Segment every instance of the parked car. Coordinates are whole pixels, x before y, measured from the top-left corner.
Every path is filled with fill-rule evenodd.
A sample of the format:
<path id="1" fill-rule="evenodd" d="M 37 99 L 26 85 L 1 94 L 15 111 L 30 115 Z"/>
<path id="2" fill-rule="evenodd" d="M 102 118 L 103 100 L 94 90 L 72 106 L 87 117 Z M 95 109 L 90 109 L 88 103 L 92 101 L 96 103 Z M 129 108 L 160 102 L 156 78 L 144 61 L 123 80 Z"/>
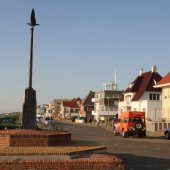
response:
<path id="1" fill-rule="evenodd" d="M 37 115 L 36 120 L 38 123 L 42 123 L 43 117 L 44 116 L 38 116 Z"/>
<path id="2" fill-rule="evenodd" d="M 42 122 L 44 125 L 48 125 L 54 122 L 54 119 L 51 117 L 44 117 L 42 121 Z"/>
<path id="3" fill-rule="evenodd" d="M 145 112 L 133 111 L 126 111 L 128 112 L 124 112 L 120 113 L 118 121 L 119 122 L 114 124 L 113 132 L 114 130 L 114 135 L 121 134 L 123 138 L 125 138 L 129 136 L 135 136 L 133 135 L 140 136 L 146 136 L 146 127 L 145 116 Z"/>
<path id="4" fill-rule="evenodd" d="M 166 138 L 166 139 L 170 139 L 170 128 L 168 128 L 164 130 L 164 134 Z"/>
<path id="5" fill-rule="evenodd" d="M 15 121 L 11 118 L 0 118 L 0 124 L 13 124 L 14 122 Z"/>
<path id="6" fill-rule="evenodd" d="M 87 118 L 85 117 L 81 117 L 78 119 L 83 120 L 84 120 L 85 123 L 87 123 Z"/>

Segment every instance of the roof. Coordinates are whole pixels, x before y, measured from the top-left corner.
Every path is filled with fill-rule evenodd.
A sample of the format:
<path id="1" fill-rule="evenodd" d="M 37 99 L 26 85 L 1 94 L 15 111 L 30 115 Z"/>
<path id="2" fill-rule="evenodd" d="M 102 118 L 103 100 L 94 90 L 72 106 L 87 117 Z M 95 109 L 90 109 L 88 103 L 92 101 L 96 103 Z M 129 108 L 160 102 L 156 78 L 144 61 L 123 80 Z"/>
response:
<path id="1" fill-rule="evenodd" d="M 155 87 L 160 87 L 168 85 L 170 85 L 170 72 L 169 72 L 164 76 L 166 77 L 164 77 L 157 83 Z"/>
<path id="2" fill-rule="evenodd" d="M 74 98 L 70 101 L 63 101 L 63 106 L 73 108 L 78 108 L 77 101 L 81 101 L 81 99 L 79 98 Z"/>
<path id="3" fill-rule="evenodd" d="M 68 107 L 70 106 L 71 101 L 63 101 L 63 106 Z"/>
<path id="4" fill-rule="evenodd" d="M 154 86 L 154 85 L 162 79 L 162 77 L 159 73 L 150 71 L 148 72 L 143 73 L 139 76 L 131 83 L 131 87 L 129 87 L 123 92 L 126 93 L 130 93 L 128 92 L 135 93 L 134 98 L 133 96 L 132 101 L 138 101 L 145 91 L 161 91 L 161 89 L 159 88 L 155 89 Z"/>
<path id="5" fill-rule="evenodd" d="M 94 98 L 95 92 L 90 91 L 90 92 L 85 98 L 83 103 L 84 107 L 85 105 L 87 106 L 91 105 L 89 106 L 94 106 L 94 103 L 92 102 L 92 98 Z"/>

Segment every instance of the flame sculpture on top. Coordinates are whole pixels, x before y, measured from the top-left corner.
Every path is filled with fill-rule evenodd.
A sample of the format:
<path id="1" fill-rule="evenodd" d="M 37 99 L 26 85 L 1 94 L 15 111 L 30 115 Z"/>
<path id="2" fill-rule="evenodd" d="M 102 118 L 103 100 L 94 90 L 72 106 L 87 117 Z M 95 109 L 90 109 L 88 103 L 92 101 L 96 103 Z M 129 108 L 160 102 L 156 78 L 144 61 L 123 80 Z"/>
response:
<path id="1" fill-rule="evenodd" d="M 40 25 L 36 23 L 36 21 L 34 9 L 32 9 L 30 20 L 30 23 L 26 23 L 29 25 L 33 27 L 38 25 Z"/>

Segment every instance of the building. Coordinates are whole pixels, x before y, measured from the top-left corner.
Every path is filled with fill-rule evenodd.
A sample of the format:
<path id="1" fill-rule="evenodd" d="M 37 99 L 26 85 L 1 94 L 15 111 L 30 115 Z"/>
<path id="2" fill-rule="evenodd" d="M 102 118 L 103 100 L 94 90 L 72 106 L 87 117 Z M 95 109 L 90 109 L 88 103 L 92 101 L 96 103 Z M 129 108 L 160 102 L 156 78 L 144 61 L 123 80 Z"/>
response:
<path id="1" fill-rule="evenodd" d="M 92 114 L 96 120 L 98 117 L 101 120 L 106 122 L 107 121 L 111 118 L 115 118 L 118 112 L 118 104 L 121 94 L 122 96 L 122 91 L 117 90 L 117 84 L 113 82 L 105 84 L 104 85 L 104 90 L 99 91 L 101 92 L 96 92 L 93 99 L 92 98 L 92 102 L 94 102 L 94 111 L 93 109 Z"/>
<path id="2" fill-rule="evenodd" d="M 70 118 L 74 116 L 79 116 L 79 108 L 78 103 L 82 101 L 82 99 L 78 98 L 73 98 L 70 102 L 70 100 L 63 101 L 61 104 L 60 110 L 60 114 L 61 114 L 63 118 Z"/>
<path id="3" fill-rule="evenodd" d="M 61 105 L 63 102 L 64 101 L 68 100 L 71 101 L 68 99 L 55 99 L 53 100 L 54 106 L 54 113 L 58 115 L 60 113 Z"/>
<path id="4" fill-rule="evenodd" d="M 166 76 L 161 79 L 154 87 L 157 88 L 162 88 L 162 120 L 169 122 L 170 122 L 170 71 Z"/>
<path id="5" fill-rule="evenodd" d="M 85 99 L 80 102 L 78 102 L 78 105 L 80 109 L 79 114 L 80 117 L 86 117 L 88 119 L 93 117 L 92 114 L 92 110 L 94 110 L 94 103 L 92 102 L 92 98 L 94 98 L 95 93 L 91 91 L 89 93 L 85 98 Z"/>
<path id="6" fill-rule="evenodd" d="M 38 105 L 37 108 L 37 113 L 38 115 L 42 115 L 43 116 L 44 114 L 45 116 L 48 111 L 49 105 L 45 104 L 41 104 L 43 105 Z"/>
<path id="7" fill-rule="evenodd" d="M 139 76 L 137 76 L 133 82 L 129 84 L 129 86 L 123 93 L 123 95 L 119 103 L 119 107 L 118 111 L 119 113 L 123 111 L 142 111 L 146 113 L 146 119 L 152 121 L 160 121 L 162 118 L 161 112 L 162 108 L 162 103 L 161 99 L 162 89 L 160 88 L 154 88 L 154 87 L 162 78 L 162 77 L 157 71 L 157 67 L 155 66 L 154 65 L 151 69 L 151 71 L 145 72 L 143 70 L 140 70 Z"/>

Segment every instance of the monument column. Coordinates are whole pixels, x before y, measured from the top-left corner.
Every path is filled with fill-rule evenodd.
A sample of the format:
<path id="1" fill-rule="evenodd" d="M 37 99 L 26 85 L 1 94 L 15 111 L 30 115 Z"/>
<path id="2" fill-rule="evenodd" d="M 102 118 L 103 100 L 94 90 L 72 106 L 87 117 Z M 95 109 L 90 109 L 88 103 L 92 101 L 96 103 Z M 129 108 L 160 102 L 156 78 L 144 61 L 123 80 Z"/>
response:
<path id="1" fill-rule="evenodd" d="M 29 78 L 28 87 L 25 91 L 25 100 L 23 105 L 23 109 L 21 119 L 21 127 L 25 129 L 37 129 L 36 116 L 36 109 L 37 105 L 36 100 L 36 92 L 32 87 L 32 79 L 33 61 L 33 35 L 34 27 L 40 24 L 36 24 L 36 21 L 34 9 L 32 9 L 31 17 L 30 19 L 30 23 L 26 23 L 31 27 L 31 31 L 30 48 L 30 53 L 29 70 Z"/>

